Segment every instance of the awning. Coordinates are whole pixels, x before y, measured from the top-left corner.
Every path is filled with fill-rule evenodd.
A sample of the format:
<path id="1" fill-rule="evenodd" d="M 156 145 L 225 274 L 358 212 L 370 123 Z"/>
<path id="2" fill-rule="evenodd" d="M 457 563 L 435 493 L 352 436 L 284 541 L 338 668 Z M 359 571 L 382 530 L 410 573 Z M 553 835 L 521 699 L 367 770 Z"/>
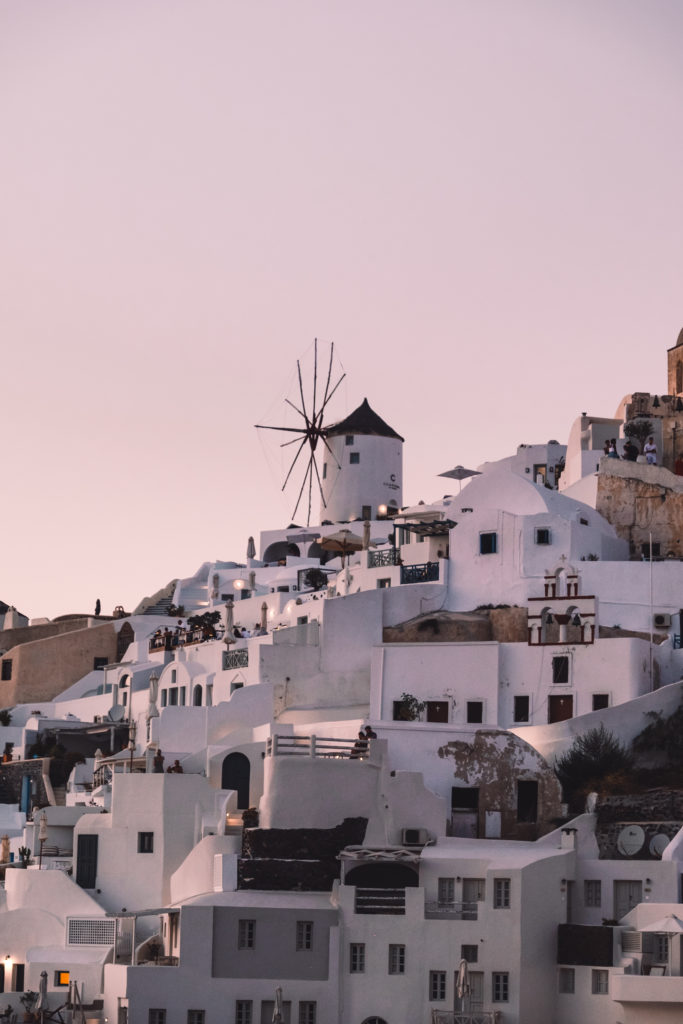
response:
<path id="1" fill-rule="evenodd" d="M 458 524 L 454 521 L 448 519 L 429 522 L 416 523 L 404 522 L 399 524 L 402 529 L 412 532 L 422 536 L 445 536 Z"/>

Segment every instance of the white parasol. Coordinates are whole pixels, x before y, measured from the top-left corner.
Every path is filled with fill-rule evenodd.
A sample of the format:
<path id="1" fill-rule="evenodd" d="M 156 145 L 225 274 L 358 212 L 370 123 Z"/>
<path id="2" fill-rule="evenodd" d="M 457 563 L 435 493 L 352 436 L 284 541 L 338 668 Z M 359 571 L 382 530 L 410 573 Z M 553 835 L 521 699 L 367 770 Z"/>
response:
<path id="1" fill-rule="evenodd" d="M 224 638 L 224 643 L 229 646 L 230 644 L 235 642 L 234 629 L 234 621 L 233 617 L 234 607 L 234 602 L 231 597 L 226 603 L 225 607 L 226 611 L 226 620 Z"/>
<path id="2" fill-rule="evenodd" d="M 465 999 L 470 993 L 470 987 L 468 965 L 468 961 L 462 958 L 459 964 L 456 982 L 456 993 L 461 1002 L 461 1009 Z"/>
<path id="3" fill-rule="evenodd" d="M 282 1024 L 283 1020 L 282 988 L 278 986 L 275 991 L 275 1000 L 272 1020 L 272 1024 Z"/>

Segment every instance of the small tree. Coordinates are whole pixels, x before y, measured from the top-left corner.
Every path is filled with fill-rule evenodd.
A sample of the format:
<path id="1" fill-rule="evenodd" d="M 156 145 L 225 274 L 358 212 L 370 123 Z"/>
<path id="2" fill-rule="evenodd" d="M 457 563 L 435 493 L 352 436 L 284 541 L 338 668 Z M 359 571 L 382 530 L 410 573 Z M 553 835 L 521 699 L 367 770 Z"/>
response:
<path id="1" fill-rule="evenodd" d="M 415 721 L 419 719 L 426 705 L 424 701 L 420 701 L 412 694 L 405 692 L 400 696 L 400 706 L 398 710 L 399 720 L 408 721 Z"/>
<path id="2" fill-rule="evenodd" d="M 316 591 L 320 590 L 326 587 L 328 582 L 327 574 L 321 569 L 317 567 L 312 567 L 305 572 L 304 579 L 305 585 Z"/>
<path id="3" fill-rule="evenodd" d="M 633 760 L 629 750 L 610 732 L 601 724 L 599 728 L 595 728 L 576 738 L 569 749 L 555 761 L 554 770 L 561 784 L 565 798 L 573 810 L 581 810 L 588 792 L 604 790 L 606 785 L 615 782 L 632 768 Z"/>
<path id="4" fill-rule="evenodd" d="M 625 424 L 623 429 L 624 433 L 629 439 L 637 441 L 640 447 L 641 454 L 642 454 L 644 445 L 647 439 L 653 432 L 653 426 L 651 421 L 642 417 L 638 417 L 629 421 Z"/>

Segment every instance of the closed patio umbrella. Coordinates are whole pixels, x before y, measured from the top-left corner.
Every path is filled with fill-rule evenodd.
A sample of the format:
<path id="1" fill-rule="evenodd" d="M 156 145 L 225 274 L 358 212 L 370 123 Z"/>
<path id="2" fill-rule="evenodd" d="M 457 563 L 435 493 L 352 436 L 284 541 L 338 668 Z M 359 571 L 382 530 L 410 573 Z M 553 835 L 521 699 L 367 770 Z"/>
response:
<path id="1" fill-rule="evenodd" d="M 465 999 L 470 995 L 470 986 L 467 960 L 461 959 L 459 964 L 456 982 L 456 993 L 461 1002 L 461 1010 Z"/>
<path id="2" fill-rule="evenodd" d="M 247 559 L 254 559 L 256 555 L 255 543 L 253 536 L 249 536 L 248 541 L 246 555 Z"/>
<path id="3" fill-rule="evenodd" d="M 43 970 L 41 973 L 37 999 L 34 1005 L 33 1010 L 34 1013 L 40 1013 L 40 1019 L 42 1020 L 44 1012 L 48 1010 L 47 991 L 47 971 Z"/>
<path id="4" fill-rule="evenodd" d="M 275 1000 L 272 1020 L 272 1024 L 282 1024 L 283 1020 L 282 988 L 278 986 L 275 991 Z"/>
<path id="5" fill-rule="evenodd" d="M 226 611 L 226 620 L 224 638 L 224 643 L 229 646 L 230 644 L 235 642 L 234 630 L 234 602 L 231 597 L 226 603 L 225 607 Z"/>

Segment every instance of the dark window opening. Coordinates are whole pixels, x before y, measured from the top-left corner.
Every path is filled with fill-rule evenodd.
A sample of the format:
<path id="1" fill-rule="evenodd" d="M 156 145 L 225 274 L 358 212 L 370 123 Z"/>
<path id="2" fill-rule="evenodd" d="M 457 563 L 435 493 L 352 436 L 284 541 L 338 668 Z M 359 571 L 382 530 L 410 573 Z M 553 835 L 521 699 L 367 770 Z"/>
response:
<path id="1" fill-rule="evenodd" d="M 96 670 L 102 669 L 103 667 L 108 665 L 108 658 L 105 656 L 95 656 L 93 662 L 93 669 Z"/>
<path id="2" fill-rule="evenodd" d="M 646 543 L 642 544 L 641 549 L 643 558 L 647 560 L 651 557 L 653 558 L 660 557 L 661 550 L 661 546 L 659 542 L 654 542 L 651 546 L 651 555 L 650 552 L 650 544 Z"/>
<path id="3" fill-rule="evenodd" d="M 514 696 L 514 722 L 529 722 L 529 713 L 530 709 L 528 696 Z"/>
<path id="4" fill-rule="evenodd" d="M 144 854 L 153 853 L 154 839 L 154 832 L 138 832 L 138 853 Z"/>
<path id="5" fill-rule="evenodd" d="M 327 463 L 324 463 L 323 466 L 322 479 L 326 479 L 327 475 Z"/>
<path id="6" fill-rule="evenodd" d="M 25 964 L 14 964 L 12 971 L 12 991 L 17 992 L 24 992 L 24 980 Z"/>
<path id="7" fill-rule="evenodd" d="M 465 944 L 461 946 L 461 959 L 465 960 L 469 964 L 473 964 L 478 962 L 478 946 L 474 944 Z"/>
<path id="8" fill-rule="evenodd" d="M 479 534 L 479 540 L 480 554 L 492 554 L 497 552 L 497 533 L 493 532 Z"/>
<path id="9" fill-rule="evenodd" d="M 12 676 L 12 659 L 3 659 L 2 664 L 1 677 L 2 681 L 7 681 L 11 680 Z"/>
<path id="10" fill-rule="evenodd" d="M 452 798 L 451 803 L 453 809 L 468 810 L 478 810 L 479 802 L 479 788 L 459 787 L 452 787 Z"/>
<path id="11" fill-rule="evenodd" d="M 592 695 L 592 710 L 595 711 L 607 708 L 609 705 L 609 694 L 597 693 Z"/>
<path id="12" fill-rule="evenodd" d="M 359 464 L 360 460 L 360 453 L 356 452 L 350 452 L 350 464 Z"/>
<path id="13" fill-rule="evenodd" d="M 559 656 L 552 659 L 552 680 L 553 684 L 567 684 L 569 681 L 569 656 Z"/>
<path id="14" fill-rule="evenodd" d="M 362 521 L 371 520 L 372 516 L 372 507 L 368 505 L 363 505 L 362 508 L 361 517 Z"/>
<path id="15" fill-rule="evenodd" d="M 550 530 L 547 528 L 536 528 L 536 534 L 535 541 L 537 545 L 548 545 L 551 543 L 550 536 Z"/>
<path id="16" fill-rule="evenodd" d="M 526 781 L 518 780 L 517 785 L 517 821 L 525 823 L 535 823 L 537 820 L 538 808 L 538 783 L 535 781 Z"/>
<path id="17" fill-rule="evenodd" d="M 483 722 L 483 701 L 467 701 L 467 722 L 474 724 Z"/>
<path id="18" fill-rule="evenodd" d="M 354 435 L 346 435 L 345 438 L 345 446 L 349 446 L 353 445 L 354 441 Z"/>

